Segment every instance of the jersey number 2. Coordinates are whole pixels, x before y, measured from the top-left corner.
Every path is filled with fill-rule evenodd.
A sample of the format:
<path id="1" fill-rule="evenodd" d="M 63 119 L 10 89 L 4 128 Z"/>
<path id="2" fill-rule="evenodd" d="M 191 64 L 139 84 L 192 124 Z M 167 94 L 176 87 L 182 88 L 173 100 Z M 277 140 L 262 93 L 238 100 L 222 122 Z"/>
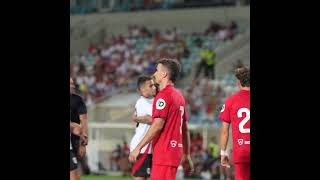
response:
<path id="1" fill-rule="evenodd" d="M 242 113 L 245 113 L 245 117 L 239 124 L 239 131 L 242 133 L 250 133 L 250 128 L 244 128 L 244 126 L 250 119 L 250 110 L 247 108 L 242 108 L 238 110 L 237 114 L 238 118 L 241 118 L 242 117 Z"/>

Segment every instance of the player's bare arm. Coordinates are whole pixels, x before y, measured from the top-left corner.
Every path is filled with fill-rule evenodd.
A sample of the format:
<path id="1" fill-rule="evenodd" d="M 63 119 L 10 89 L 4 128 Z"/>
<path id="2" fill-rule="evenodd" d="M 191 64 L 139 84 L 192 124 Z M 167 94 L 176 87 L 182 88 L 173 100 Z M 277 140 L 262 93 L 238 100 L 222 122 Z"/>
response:
<path id="1" fill-rule="evenodd" d="M 147 124 L 151 125 L 152 123 L 152 116 L 148 115 L 144 115 L 146 116 L 134 116 L 133 119 L 134 122 Z"/>
<path id="2" fill-rule="evenodd" d="M 79 147 L 79 154 L 80 158 L 83 158 L 85 156 L 86 152 L 86 146 L 85 146 L 81 144 Z"/>
<path id="3" fill-rule="evenodd" d="M 221 164 L 222 166 L 230 168 L 230 166 L 227 151 L 226 153 L 227 146 L 229 135 L 229 130 L 230 124 L 226 122 L 222 122 L 222 126 L 220 134 L 220 139 L 221 155 Z"/>
<path id="4" fill-rule="evenodd" d="M 80 122 L 82 127 L 82 131 L 81 142 L 79 148 L 79 152 L 80 158 L 83 158 L 85 156 L 86 152 L 86 146 L 88 143 L 88 121 L 87 114 L 82 114 L 78 117 L 80 117 Z"/>
<path id="5" fill-rule="evenodd" d="M 88 143 L 88 121 L 87 114 L 82 114 L 80 115 L 80 119 L 82 130 L 82 137 L 81 139 L 82 143 L 80 143 L 86 146 Z"/>
<path id="6" fill-rule="evenodd" d="M 137 116 L 136 110 L 135 110 L 131 117 L 131 120 L 134 125 L 137 125 L 137 122 L 135 120 Z"/>
<path id="7" fill-rule="evenodd" d="M 183 121 L 182 129 L 183 147 L 183 151 L 184 153 L 182 157 L 182 161 L 181 162 L 186 171 L 190 174 L 192 173 L 194 169 L 190 154 L 190 135 L 188 127 L 188 125 L 187 121 Z"/>
<path id="8" fill-rule="evenodd" d="M 80 180 L 80 175 L 77 169 L 70 171 L 70 180 Z"/>
<path id="9" fill-rule="evenodd" d="M 76 135 L 81 136 L 82 132 L 81 127 L 82 126 L 76 123 L 70 122 L 70 130 L 72 134 Z"/>
<path id="10" fill-rule="evenodd" d="M 136 147 L 130 154 L 129 157 L 129 161 L 134 162 L 136 161 L 137 157 L 139 154 L 141 150 L 146 144 L 150 143 L 153 138 L 159 134 L 163 127 L 165 122 L 163 119 L 159 118 L 155 118 L 153 123 L 152 124 L 150 128 L 144 137 Z"/>

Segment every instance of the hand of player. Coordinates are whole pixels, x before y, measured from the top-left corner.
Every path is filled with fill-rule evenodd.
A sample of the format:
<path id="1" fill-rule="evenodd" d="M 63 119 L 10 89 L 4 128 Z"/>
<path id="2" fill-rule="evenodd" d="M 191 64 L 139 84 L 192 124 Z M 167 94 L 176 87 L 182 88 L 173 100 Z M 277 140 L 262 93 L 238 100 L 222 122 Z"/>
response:
<path id="1" fill-rule="evenodd" d="M 87 135 L 82 135 L 81 138 L 81 144 L 85 146 L 88 144 L 88 139 Z"/>
<path id="2" fill-rule="evenodd" d="M 129 161 L 134 163 L 137 159 L 138 156 L 140 152 L 140 150 L 136 148 L 131 152 L 130 151 L 129 158 L 128 157 Z"/>
<path id="3" fill-rule="evenodd" d="M 148 115 L 145 115 L 146 116 L 143 116 L 144 121 L 145 119 L 145 123 L 149 123 L 151 119 L 151 124 L 152 122 L 152 116 Z"/>
<path id="4" fill-rule="evenodd" d="M 221 165 L 224 167 L 230 168 L 230 166 L 228 156 L 226 156 L 222 155 L 221 158 Z"/>
<path id="5" fill-rule="evenodd" d="M 182 161 L 181 161 L 184 171 L 188 173 L 188 175 L 191 175 L 192 174 L 194 170 L 193 163 L 191 159 L 190 155 L 188 155 L 184 154 L 182 157 Z"/>
<path id="6" fill-rule="evenodd" d="M 80 158 L 83 158 L 85 156 L 86 152 L 86 146 L 85 146 L 81 144 L 79 148 L 79 154 Z"/>

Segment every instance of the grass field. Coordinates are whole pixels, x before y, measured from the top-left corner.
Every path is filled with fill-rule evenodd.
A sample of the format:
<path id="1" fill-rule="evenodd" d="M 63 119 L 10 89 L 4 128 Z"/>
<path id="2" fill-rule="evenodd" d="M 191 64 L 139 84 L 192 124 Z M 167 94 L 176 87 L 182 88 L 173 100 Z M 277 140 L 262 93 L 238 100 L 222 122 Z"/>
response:
<path id="1" fill-rule="evenodd" d="M 133 180 L 133 178 L 131 177 L 123 177 L 107 176 L 83 176 L 82 175 L 81 180 Z M 183 179 L 186 180 L 196 180 L 194 179 Z"/>

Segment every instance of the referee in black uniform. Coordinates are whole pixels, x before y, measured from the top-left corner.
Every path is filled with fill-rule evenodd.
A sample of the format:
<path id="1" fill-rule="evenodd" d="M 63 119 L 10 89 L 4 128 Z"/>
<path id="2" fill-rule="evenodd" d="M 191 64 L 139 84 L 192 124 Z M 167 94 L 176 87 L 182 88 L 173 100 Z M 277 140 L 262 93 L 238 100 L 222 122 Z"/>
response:
<path id="1" fill-rule="evenodd" d="M 71 135 L 71 137 L 72 149 L 78 160 L 79 162 L 85 156 L 86 152 L 86 147 L 88 143 L 88 130 L 87 109 L 85 104 L 83 100 L 79 95 L 75 94 L 75 86 L 73 81 L 71 77 L 70 79 L 70 104 L 71 122 L 73 122 L 81 125 L 82 129 L 82 135 L 80 139 L 80 137 L 75 135 Z"/>

